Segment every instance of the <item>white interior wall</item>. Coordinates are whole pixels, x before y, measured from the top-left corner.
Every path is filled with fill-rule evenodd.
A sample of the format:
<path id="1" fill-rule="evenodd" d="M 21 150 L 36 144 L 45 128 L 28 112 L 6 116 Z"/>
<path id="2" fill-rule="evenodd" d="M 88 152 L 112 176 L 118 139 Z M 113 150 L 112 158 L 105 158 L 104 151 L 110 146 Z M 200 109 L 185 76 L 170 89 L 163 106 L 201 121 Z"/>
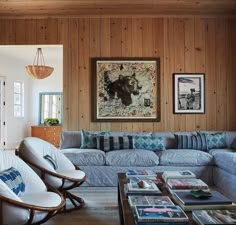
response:
<path id="1" fill-rule="evenodd" d="M 63 45 L 31 46 L 0 46 L 0 76 L 5 77 L 6 84 L 5 91 L 5 98 L 6 102 L 5 111 L 5 120 L 6 124 L 5 133 L 5 148 L 10 149 L 15 148 L 23 138 L 31 135 L 31 125 L 38 125 L 39 109 L 39 92 L 63 92 Z M 46 65 L 54 67 L 53 73 L 47 78 L 40 80 L 34 78 L 29 75 L 25 69 L 26 65 L 32 64 L 36 53 L 37 47 L 42 47 L 42 49 Z M 14 105 L 13 85 L 15 81 L 23 81 L 25 94 L 24 97 L 24 109 L 25 113 L 24 118 L 15 118 L 13 109 Z"/>

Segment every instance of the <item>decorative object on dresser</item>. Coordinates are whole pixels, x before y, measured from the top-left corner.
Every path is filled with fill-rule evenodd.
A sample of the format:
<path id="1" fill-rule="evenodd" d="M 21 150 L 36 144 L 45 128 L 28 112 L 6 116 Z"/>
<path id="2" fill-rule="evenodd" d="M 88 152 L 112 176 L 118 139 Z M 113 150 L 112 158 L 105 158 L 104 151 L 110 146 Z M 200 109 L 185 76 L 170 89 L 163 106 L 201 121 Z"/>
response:
<path id="1" fill-rule="evenodd" d="M 62 130 L 62 126 L 31 126 L 31 136 L 33 137 L 37 137 L 46 141 L 52 144 L 56 147 L 59 147 L 60 143 L 60 135 Z"/>

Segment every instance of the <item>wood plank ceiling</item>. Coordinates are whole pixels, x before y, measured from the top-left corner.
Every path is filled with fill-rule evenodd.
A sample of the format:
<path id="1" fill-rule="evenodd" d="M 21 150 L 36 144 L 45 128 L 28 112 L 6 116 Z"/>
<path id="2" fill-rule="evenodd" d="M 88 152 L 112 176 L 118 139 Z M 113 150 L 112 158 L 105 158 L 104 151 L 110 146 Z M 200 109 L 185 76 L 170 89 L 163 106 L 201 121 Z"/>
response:
<path id="1" fill-rule="evenodd" d="M 47 16 L 56 17 L 70 16 L 74 17 L 83 16 L 99 16 L 103 15 L 112 16 L 141 15 L 158 16 L 156 15 L 164 16 L 177 15 L 175 16 L 186 15 L 217 16 L 236 16 L 236 0 L 30 0 L 0 0 L 0 17 L 43 17 Z"/>

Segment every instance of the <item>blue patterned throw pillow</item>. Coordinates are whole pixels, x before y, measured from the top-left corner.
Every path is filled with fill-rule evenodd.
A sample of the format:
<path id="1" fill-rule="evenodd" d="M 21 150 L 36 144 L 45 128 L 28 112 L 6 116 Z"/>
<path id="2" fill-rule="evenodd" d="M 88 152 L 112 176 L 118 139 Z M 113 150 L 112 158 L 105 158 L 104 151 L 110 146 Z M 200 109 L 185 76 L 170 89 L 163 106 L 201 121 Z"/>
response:
<path id="1" fill-rule="evenodd" d="M 206 151 L 207 149 L 207 143 L 206 136 L 204 134 L 200 134 L 194 135 L 196 134 L 190 135 L 179 135 L 175 134 L 176 144 L 177 142 L 177 148 L 180 149 L 190 149 Z"/>
<path id="2" fill-rule="evenodd" d="M 235 150 L 236 150 L 236 137 L 231 145 L 231 148 Z"/>
<path id="3" fill-rule="evenodd" d="M 134 136 L 133 139 L 133 148 L 139 149 L 154 150 L 163 150 L 167 149 L 165 147 L 164 138 L 162 137 L 144 136 Z"/>
<path id="4" fill-rule="evenodd" d="M 132 136 L 97 136 L 97 148 L 102 150 L 105 151 L 117 150 L 124 149 L 133 149 Z"/>
<path id="5" fill-rule="evenodd" d="M 219 132 L 221 133 L 216 133 L 212 134 L 208 133 L 204 135 L 206 135 L 207 143 L 208 150 L 213 149 L 220 149 L 225 148 L 227 147 L 225 137 L 225 133 L 223 132 Z"/>
<path id="6" fill-rule="evenodd" d="M 15 194 L 19 196 L 21 193 L 25 191 L 25 185 L 23 181 L 22 177 L 19 171 L 13 167 L 10 168 L 1 172 L 0 173 L 0 178 Z"/>
<path id="7" fill-rule="evenodd" d="M 84 149 L 96 149 L 97 147 L 97 135 L 108 135 L 111 133 L 108 131 L 94 132 L 86 131 L 82 129 L 81 134 L 81 147 L 79 148 Z"/>

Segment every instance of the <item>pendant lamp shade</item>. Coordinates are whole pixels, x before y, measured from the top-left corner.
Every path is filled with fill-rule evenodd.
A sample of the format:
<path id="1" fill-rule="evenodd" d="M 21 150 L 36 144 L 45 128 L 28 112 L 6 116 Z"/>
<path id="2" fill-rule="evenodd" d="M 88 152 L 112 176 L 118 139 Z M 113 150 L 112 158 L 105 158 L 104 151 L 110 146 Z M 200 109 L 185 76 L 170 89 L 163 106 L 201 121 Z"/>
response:
<path id="1" fill-rule="evenodd" d="M 49 66 L 45 66 L 45 63 L 43 55 L 42 50 L 41 48 L 37 48 L 37 50 L 36 55 L 34 60 L 33 65 L 29 65 L 25 67 L 27 71 L 29 74 L 30 75 L 37 79 L 43 79 L 49 76 L 53 72 L 54 68 Z"/>

